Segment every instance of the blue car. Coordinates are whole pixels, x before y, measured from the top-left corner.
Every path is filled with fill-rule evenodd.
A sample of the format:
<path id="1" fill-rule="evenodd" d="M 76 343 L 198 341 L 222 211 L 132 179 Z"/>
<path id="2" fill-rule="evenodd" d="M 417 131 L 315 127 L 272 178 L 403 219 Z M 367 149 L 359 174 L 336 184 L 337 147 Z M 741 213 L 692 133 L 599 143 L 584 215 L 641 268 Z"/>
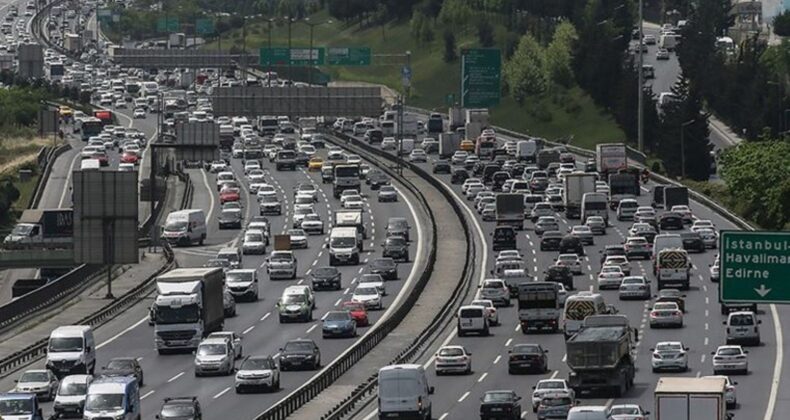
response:
<path id="1" fill-rule="evenodd" d="M 357 334 L 356 323 L 349 311 L 330 311 L 323 320 L 322 333 L 324 338 L 331 337 L 355 337 Z"/>

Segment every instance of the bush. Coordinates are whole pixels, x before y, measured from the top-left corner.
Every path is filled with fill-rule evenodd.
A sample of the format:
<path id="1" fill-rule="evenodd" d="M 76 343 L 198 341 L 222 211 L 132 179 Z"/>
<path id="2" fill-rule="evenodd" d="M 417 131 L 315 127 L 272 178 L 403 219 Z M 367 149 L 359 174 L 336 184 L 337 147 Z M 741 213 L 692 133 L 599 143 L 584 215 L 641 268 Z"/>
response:
<path id="1" fill-rule="evenodd" d="M 781 36 L 790 36 L 790 10 L 787 10 L 782 13 L 776 16 L 773 23 L 774 26 L 773 30 L 776 35 Z"/>

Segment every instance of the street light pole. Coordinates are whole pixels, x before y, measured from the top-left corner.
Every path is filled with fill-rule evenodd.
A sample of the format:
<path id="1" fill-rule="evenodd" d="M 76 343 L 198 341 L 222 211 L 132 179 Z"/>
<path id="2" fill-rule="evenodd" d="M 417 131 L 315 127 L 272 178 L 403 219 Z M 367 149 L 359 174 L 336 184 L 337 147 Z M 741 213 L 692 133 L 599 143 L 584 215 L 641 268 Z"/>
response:
<path id="1" fill-rule="evenodd" d="M 684 135 L 685 127 L 694 123 L 696 120 L 689 120 L 689 121 L 682 123 L 680 129 L 681 165 L 681 176 L 684 180 L 686 178 L 685 157 L 686 153 L 685 148 L 685 139 Z"/>
<path id="2" fill-rule="evenodd" d="M 643 22 L 643 0 L 639 0 L 639 32 L 638 63 L 638 141 L 638 150 L 644 153 L 644 139 L 643 128 L 644 123 L 643 118 L 643 88 L 644 84 L 643 63 Z"/>
<path id="3" fill-rule="evenodd" d="M 272 62 L 272 28 L 273 18 L 268 18 L 268 45 L 269 57 L 268 64 L 267 83 L 267 87 L 271 87 Z"/>
<path id="4" fill-rule="evenodd" d="M 287 23 L 288 29 L 288 80 L 292 82 L 293 81 L 292 76 L 292 59 L 291 52 L 292 40 L 291 35 L 292 35 L 291 31 L 291 27 L 293 20 L 290 16 L 287 16 L 288 24 Z"/>

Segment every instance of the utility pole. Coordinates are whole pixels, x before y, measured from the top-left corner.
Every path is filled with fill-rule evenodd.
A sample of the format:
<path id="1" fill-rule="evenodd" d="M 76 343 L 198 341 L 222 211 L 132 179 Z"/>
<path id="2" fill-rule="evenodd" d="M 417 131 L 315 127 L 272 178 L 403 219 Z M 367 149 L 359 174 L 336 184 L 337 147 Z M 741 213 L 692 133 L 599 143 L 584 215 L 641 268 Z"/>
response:
<path id="1" fill-rule="evenodd" d="M 273 18 L 268 18 L 268 49 L 270 56 L 267 65 L 268 65 L 267 82 L 267 87 L 271 87 L 272 62 L 272 28 Z"/>
<path id="2" fill-rule="evenodd" d="M 287 80 L 293 82 L 292 73 L 292 58 L 291 53 L 292 41 L 292 37 L 291 26 L 293 22 L 293 18 L 287 15 L 288 39 L 288 76 Z"/>
<path id="3" fill-rule="evenodd" d="M 396 121 L 397 127 L 397 143 L 398 155 L 396 160 L 397 164 L 397 168 L 396 170 L 399 176 L 403 175 L 402 174 L 402 168 L 403 150 L 402 145 L 404 133 L 403 131 L 404 109 L 404 105 L 403 96 L 399 94 L 397 101 L 397 106 L 398 108 Z"/>
<path id="4" fill-rule="evenodd" d="M 638 66 L 638 146 L 638 150 L 644 154 L 644 124 L 643 107 L 644 103 L 643 94 L 644 79 L 643 68 L 643 6 L 643 0 L 639 0 L 639 27 Z"/>

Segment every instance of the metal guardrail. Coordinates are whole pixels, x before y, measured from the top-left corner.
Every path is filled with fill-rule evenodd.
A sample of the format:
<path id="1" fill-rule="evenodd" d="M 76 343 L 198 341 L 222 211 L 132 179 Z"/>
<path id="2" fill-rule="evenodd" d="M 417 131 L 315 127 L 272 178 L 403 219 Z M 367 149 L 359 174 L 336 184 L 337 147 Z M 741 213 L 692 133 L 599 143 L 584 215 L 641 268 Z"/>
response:
<path id="1" fill-rule="evenodd" d="M 167 263 L 146 280 L 139 284 L 111 303 L 98 311 L 80 320 L 77 324 L 84 325 L 98 326 L 113 318 L 132 305 L 138 302 L 140 298 L 148 293 L 156 277 L 177 265 L 172 250 L 168 244 L 164 243 L 163 248 Z M 45 355 L 48 338 L 44 338 L 0 360 L 0 378 L 5 376 L 19 368 Z M 187 184 L 184 196 L 189 195 L 191 200 L 193 185 L 188 176 L 182 172 L 178 172 L 177 177 Z M 182 198 L 181 205 L 186 203 Z M 75 269 L 70 274 L 79 270 Z M 47 286 L 58 283 L 54 282 Z"/>
<path id="2" fill-rule="evenodd" d="M 47 154 L 44 170 L 39 177 L 33 194 L 28 204 L 27 208 L 37 208 L 42 198 L 46 183 L 52 171 L 52 167 L 59 156 L 72 148 L 68 143 L 49 150 Z"/>
<path id="3" fill-rule="evenodd" d="M 426 270 L 420 276 L 411 292 L 396 310 L 386 319 L 377 324 L 373 329 L 333 361 L 325 368 L 306 383 L 256 417 L 256 420 L 284 420 L 332 384 L 342 375 L 357 363 L 392 331 L 396 328 L 405 317 L 419 297 L 431 276 L 436 257 L 436 247 L 437 237 L 435 220 L 427 201 L 420 191 L 408 180 L 401 177 L 385 165 L 381 165 L 381 169 L 388 173 L 391 177 L 396 179 L 417 198 L 421 206 L 428 212 L 432 231 L 426 266 Z"/>

